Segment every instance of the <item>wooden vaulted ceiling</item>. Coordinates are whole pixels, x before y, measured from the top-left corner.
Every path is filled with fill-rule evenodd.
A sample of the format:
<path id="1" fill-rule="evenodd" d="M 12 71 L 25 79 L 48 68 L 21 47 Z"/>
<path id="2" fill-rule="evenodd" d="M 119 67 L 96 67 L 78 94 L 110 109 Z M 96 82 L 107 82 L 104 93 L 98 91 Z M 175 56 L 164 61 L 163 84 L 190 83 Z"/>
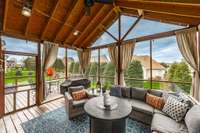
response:
<path id="1" fill-rule="evenodd" d="M 109 5 L 97 3 L 92 7 L 90 16 L 85 16 L 84 4 L 84 0 L 33 0 L 32 13 L 31 17 L 26 17 L 21 15 L 22 5 L 22 0 L 1 0 L 0 5 L 1 10 L 0 11 L 1 16 L 0 19 L 0 23 L 2 28 L 3 34 L 19 38 L 23 38 L 28 40 L 39 41 L 43 41 L 45 40 L 58 43 L 63 47 L 72 47 L 85 48 L 91 45 L 103 32 L 101 26 L 108 27 L 116 20 L 118 15 L 113 9 L 114 5 Z M 122 13 L 138 17 L 137 9 L 142 9 L 144 13 L 144 18 L 149 19 L 165 22 L 187 25 L 198 25 L 200 22 L 200 2 L 197 0 L 116 0 L 116 6 L 119 6 L 122 12 Z M 73 33 L 77 29 L 80 33 L 78 36 L 74 36 Z"/>

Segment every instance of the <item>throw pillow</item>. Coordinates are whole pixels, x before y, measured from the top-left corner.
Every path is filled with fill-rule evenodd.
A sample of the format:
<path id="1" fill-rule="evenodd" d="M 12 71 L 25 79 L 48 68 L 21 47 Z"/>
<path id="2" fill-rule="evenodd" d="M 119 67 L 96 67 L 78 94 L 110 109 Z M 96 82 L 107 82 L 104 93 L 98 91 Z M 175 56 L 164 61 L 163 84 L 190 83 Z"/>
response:
<path id="1" fill-rule="evenodd" d="M 73 92 L 72 91 L 72 96 L 74 100 L 81 100 L 87 98 L 87 94 L 85 90 L 81 90 Z"/>
<path id="2" fill-rule="evenodd" d="M 185 122 L 187 126 L 189 133 L 200 133 L 200 105 L 194 105 L 187 113 L 185 117 Z"/>
<path id="3" fill-rule="evenodd" d="M 110 94 L 111 96 L 122 97 L 122 94 L 121 87 L 117 86 L 113 86 L 110 90 Z"/>
<path id="4" fill-rule="evenodd" d="M 147 90 L 140 88 L 131 88 L 131 95 L 133 99 L 141 100 L 142 101 L 146 101 L 146 96 Z"/>
<path id="5" fill-rule="evenodd" d="M 152 106 L 157 109 L 162 110 L 165 103 L 164 104 L 164 99 L 160 97 L 152 95 L 148 93 L 147 92 L 146 99 L 146 103 Z"/>
<path id="6" fill-rule="evenodd" d="M 180 100 L 185 103 L 188 104 L 189 108 L 190 107 L 191 109 L 194 104 L 190 98 L 185 94 L 181 92 L 179 94 L 179 100 Z"/>
<path id="7" fill-rule="evenodd" d="M 164 112 L 173 119 L 177 121 L 177 122 L 181 122 L 179 121 L 183 120 L 184 117 L 187 112 L 188 108 L 188 105 L 185 103 L 181 102 L 176 98 L 169 96 L 166 103 L 165 104 L 162 111 Z"/>

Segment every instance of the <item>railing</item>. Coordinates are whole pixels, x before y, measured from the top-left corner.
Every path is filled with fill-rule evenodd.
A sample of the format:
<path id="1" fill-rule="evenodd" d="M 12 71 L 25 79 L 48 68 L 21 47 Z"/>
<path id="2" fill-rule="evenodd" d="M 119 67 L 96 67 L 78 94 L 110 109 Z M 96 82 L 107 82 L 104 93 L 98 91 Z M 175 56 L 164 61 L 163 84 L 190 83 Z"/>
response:
<path id="1" fill-rule="evenodd" d="M 173 91 L 183 91 L 187 93 L 189 93 L 190 92 L 191 84 L 190 82 L 171 81 L 163 80 L 152 80 L 152 88 L 154 89 L 163 89 Z M 124 78 L 127 86 L 130 87 L 140 87 L 144 88 L 149 89 L 151 88 L 151 81 L 146 79 L 129 78 L 125 78 L 127 77 Z M 115 80 L 115 77 L 111 76 L 105 76 L 101 75 L 100 78 L 102 86 L 105 84 L 110 83 L 108 84 L 113 85 Z M 95 89 L 95 85 L 97 81 L 97 76 L 91 75 L 87 77 L 92 81 L 92 85 Z M 133 84 L 127 84 L 128 81 Z"/>

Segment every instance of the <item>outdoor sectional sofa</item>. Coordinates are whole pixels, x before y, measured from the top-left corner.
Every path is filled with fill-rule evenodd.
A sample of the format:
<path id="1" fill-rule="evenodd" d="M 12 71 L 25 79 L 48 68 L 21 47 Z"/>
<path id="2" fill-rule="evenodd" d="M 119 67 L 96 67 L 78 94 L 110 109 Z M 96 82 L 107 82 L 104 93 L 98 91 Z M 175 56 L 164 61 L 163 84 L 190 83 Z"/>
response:
<path id="1" fill-rule="evenodd" d="M 191 103 L 193 107 L 188 112 L 190 111 L 187 118 L 180 122 L 177 122 L 166 114 L 160 110 L 154 108 L 145 102 L 146 97 L 145 99 L 147 93 L 160 97 L 162 97 L 166 92 L 159 91 L 155 90 L 148 90 L 136 88 L 131 88 L 116 86 L 115 86 L 111 88 L 110 93 L 112 96 L 116 96 L 124 99 L 128 101 L 132 106 L 132 111 L 129 117 L 142 122 L 151 125 L 151 129 L 152 133 L 200 133 L 200 105 L 195 101 L 190 98 L 190 103 Z M 173 93 L 169 93 L 167 94 L 176 96 L 179 94 Z M 199 126 L 194 126 L 197 125 Z"/>

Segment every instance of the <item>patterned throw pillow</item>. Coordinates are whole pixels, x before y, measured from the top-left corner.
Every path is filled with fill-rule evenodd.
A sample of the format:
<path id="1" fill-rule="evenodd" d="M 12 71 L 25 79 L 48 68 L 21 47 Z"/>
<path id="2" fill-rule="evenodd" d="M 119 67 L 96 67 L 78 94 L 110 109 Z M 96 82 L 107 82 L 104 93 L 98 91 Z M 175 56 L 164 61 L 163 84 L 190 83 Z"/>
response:
<path id="1" fill-rule="evenodd" d="M 87 98 L 87 94 L 85 90 L 81 90 L 73 92 L 72 91 L 72 96 L 74 100 L 81 100 Z"/>
<path id="2" fill-rule="evenodd" d="M 177 121 L 178 122 L 180 122 L 184 117 L 187 112 L 188 108 L 188 105 L 185 103 L 181 102 L 177 99 L 173 97 L 169 96 L 165 105 L 164 106 L 162 111 L 166 113 L 168 115 L 173 119 Z"/>
<path id="3" fill-rule="evenodd" d="M 146 98 L 146 103 L 152 106 L 157 109 L 162 110 L 165 103 L 163 98 L 149 94 L 150 93 L 147 93 Z"/>

